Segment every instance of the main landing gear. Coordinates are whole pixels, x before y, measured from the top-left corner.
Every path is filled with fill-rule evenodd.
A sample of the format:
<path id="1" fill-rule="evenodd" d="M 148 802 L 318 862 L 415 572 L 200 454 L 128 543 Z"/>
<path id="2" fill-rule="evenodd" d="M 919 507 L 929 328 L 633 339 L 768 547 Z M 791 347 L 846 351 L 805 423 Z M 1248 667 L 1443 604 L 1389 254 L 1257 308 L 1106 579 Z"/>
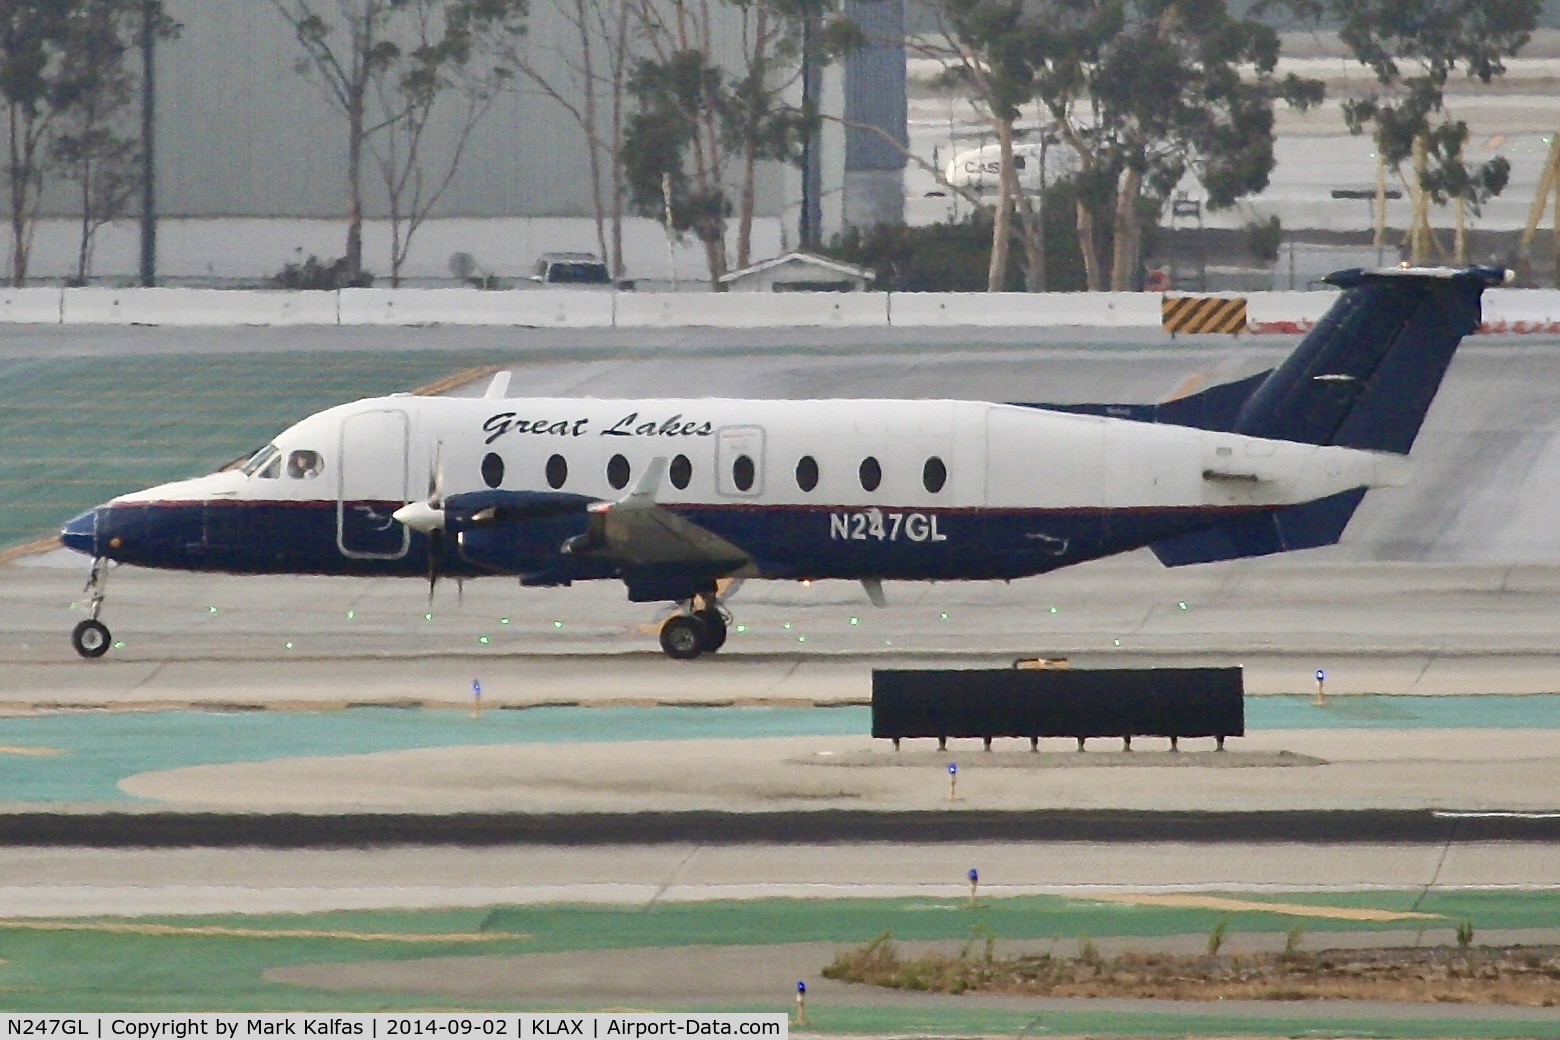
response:
<path id="1" fill-rule="evenodd" d="M 718 604 L 713 593 L 699 595 L 681 605 L 682 611 L 668 619 L 662 626 L 660 633 L 660 644 L 664 652 L 673 659 L 690 660 L 705 652 L 714 652 L 724 645 L 728 632 L 728 617 Z"/>
<path id="2" fill-rule="evenodd" d="M 99 557 L 94 560 L 91 573 L 83 592 L 90 593 L 90 618 L 79 622 L 72 631 L 71 642 L 77 653 L 85 658 L 95 658 L 103 656 L 113 644 L 109 629 L 98 618 L 104 601 L 109 564 L 107 558 Z"/>

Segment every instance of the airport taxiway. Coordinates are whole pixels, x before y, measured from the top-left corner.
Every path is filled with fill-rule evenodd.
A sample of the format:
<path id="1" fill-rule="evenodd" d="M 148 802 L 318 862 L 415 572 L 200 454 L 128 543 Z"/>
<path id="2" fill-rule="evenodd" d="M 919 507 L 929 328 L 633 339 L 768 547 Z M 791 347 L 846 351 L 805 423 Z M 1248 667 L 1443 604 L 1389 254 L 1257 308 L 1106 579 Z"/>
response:
<path id="1" fill-rule="evenodd" d="M 1311 695 L 1316 668 L 1326 669 L 1328 695 L 1560 693 L 1560 542 L 1555 542 L 1557 422 L 1551 402 L 1560 346 L 1535 341 L 1470 343 L 1426 426 L 1416 484 L 1370 496 L 1341 547 L 1296 556 L 1166 571 L 1143 552 L 1008 585 L 888 586 L 889 607 L 875 611 L 855 585 L 747 583 L 729 602 L 739 624 L 726 652 L 694 663 L 667 662 L 653 649 L 660 608 L 629 604 L 613 584 L 526 591 L 503 579 L 440 585 L 431 606 L 420 582 L 199 576 L 121 570 L 112 577 L 104 617 L 122 644 L 99 662 L 76 659 L 66 635 L 81 615 L 85 561 L 58 552 L 0 564 L 0 709 L 9 712 L 427 705 L 467 712 L 477 678 L 485 708 L 547 704 L 813 705 L 865 702 L 873 667 L 1007 664 L 1014 656 L 1067 656 L 1073 665 L 1243 664 L 1251 693 Z M 844 807 L 948 813 L 1056 808 L 1091 810 L 1401 810 L 1550 814 L 1560 809 L 1560 746 L 1547 722 L 1522 729 L 1256 731 L 1231 746 L 1248 768 L 1201 768 L 1192 745 L 1177 766 L 1146 741 L 1131 765 L 1076 769 L 1077 753 L 1050 745 L 1043 766 L 981 769 L 979 742 L 954 745 L 962 767 L 956 801 L 938 761 L 895 767 L 821 765 L 820 758 L 891 754 L 862 736 L 409 750 L 288 760 L 286 747 L 253 761 L 151 770 L 127 778 L 114 805 L 43 807 L 58 812 L 118 811 L 525 813 L 700 811 L 819 813 Z M 1548 841 L 1317 842 L 1113 843 L 996 840 L 856 843 L 848 829 L 827 842 L 731 845 L 716 841 L 366 849 L 0 849 L 0 913 L 63 916 L 557 902 L 657 903 L 669 900 L 961 893 L 964 873 L 977 859 L 993 891 L 1418 889 L 1554 885 L 1560 844 Z M 697 384 L 703 392 L 805 396 L 867 392 L 1054 400 L 1151 399 L 1179 386 L 1187 368 L 1232 375 L 1276 357 L 1289 344 L 1070 346 L 1050 353 L 1021 346 L 1014 333 L 993 350 L 943 353 L 925 336 L 903 355 L 882 342 L 797 353 L 775 342 L 761 358 L 721 358 L 707 336 L 661 336 L 647 357 L 528 354 L 517 393 L 657 393 Z M 568 1000 L 634 999 L 633 966 L 589 958 L 559 968 L 584 981 Z M 721 972 L 714 957 L 690 994 L 714 1000 L 752 983 Z M 240 330 L 224 349 L 286 342 L 268 333 Z M 436 330 L 400 330 L 392 335 L 424 341 L 450 337 Z M 340 344 L 383 342 L 365 334 L 327 337 Z M 993 763 L 1029 753 L 1000 746 Z"/>

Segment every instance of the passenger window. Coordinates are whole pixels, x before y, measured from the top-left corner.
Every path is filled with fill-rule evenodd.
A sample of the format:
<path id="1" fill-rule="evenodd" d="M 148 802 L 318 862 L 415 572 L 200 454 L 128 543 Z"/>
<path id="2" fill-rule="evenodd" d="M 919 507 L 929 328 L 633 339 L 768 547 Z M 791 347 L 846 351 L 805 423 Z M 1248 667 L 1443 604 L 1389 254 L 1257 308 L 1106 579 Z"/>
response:
<path id="1" fill-rule="evenodd" d="M 568 465 L 563 456 L 555 454 L 550 456 L 546 464 L 545 471 L 546 480 L 551 488 L 555 490 L 562 488 L 567 481 L 568 471 Z"/>
<path id="2" fill-rule="evenodd" d="M 947 480 L 947 470 L 945 465 L 939 457 L 933 456 L 928 458 L 923 468 L 923 485 L 928 492 L 935 494 L 941 491 Z"/>
<path id="3" fill-rule="evenodd" d="M 862 488 L 869 492 L 876 491 L 880 485 L 882 477 L 881 466 L 876 458 L 869 456 L 862 461 L 859 468 L 859 478 Z"/>
<path id="4" fill-rule="evenodd" d="M 295 450 L 289 454 L 287 468 L 289 476 L 296 479 L 311 479 L 319 475 L 323 467 L 323 460 L 319 453 L 311 450 Z"/>
<path id="5" fill-rule="evenodd" d="M 607 468 L 607 479 L 612 488 L 620 491 L 627 486 L 631 476 L 631 468 L 627 459 L 622 454 L 616 454 L 609 460 Z"/>
<path id="6" fill-rule="evenodd" d="M 798 488 L 804 492 L 812 492 L 816 487 L 819 480 L 819 469 L 816 461 L 811 455 L 801 457 L 796 466 L 795 477 Z"/>
<path id="7" fill-rule="evenodd" d="M 669 477 L 672 484 L 679 490 L 684 490 L 690 485 L 692 469 L 690 460 L 684 455 L 679 454 L 672 461 L 669 468 Z"/>
<path id="8" fill-rule="evenodd" d="M 488 453 L 483 457 L 480 468 L 483 481 L 489 488 L 496 489 L 501 485 L 504 477 L 505 467 L 502 457 L 495 453 Z"/>
<path id="9" fill-rule="evenodd" d="M 732 465 L 732 473 L 733 483 L 737 490 L 743 492 L 750 491 L 753 487 L 756 473 L 754 461 L 748 456 L 742 453 L 736 457 Z"/>

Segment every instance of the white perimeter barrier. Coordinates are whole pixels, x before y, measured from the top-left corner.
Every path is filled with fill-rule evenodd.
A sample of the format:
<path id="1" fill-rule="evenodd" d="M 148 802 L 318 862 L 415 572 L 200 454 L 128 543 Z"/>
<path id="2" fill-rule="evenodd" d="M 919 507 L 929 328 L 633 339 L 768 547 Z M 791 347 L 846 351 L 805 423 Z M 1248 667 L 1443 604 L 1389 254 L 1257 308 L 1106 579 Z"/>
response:
<path id="1" fill-rule="evenodd" d="M 877 327 L 888 325 L 888 293 L 676 293 L 617 293 L 616 324 L 620 327 L 689 327 L 704 326 L 733 328 L 810 326 Z"/>
<path id="2" fill-rule="evenodd" d="M 896 326 L 946 325 L 951 326 L 1063 327 L 1070 326 L 1103 327 L 1160 327 L 1160 295 L 1147 293 L 1066 293 L 1044 294 L 1012 293 L 897 293 L 889 295 L 889 324 Z"/>
<path id="3" fill-rule="evenodd" d="M 61 291 L 57 289 L 41 288 L 14 288 L 0 291 L 0 323 L 31 324 L 60 324 L 62 320 L 61 303 Z"/>
<path id="4" fill-rule="evenodd" d="M 470 289 L 352 289 L 335 292 L 161 288 L 0 289 L 0 324 L 219 326 L 353 325 L 358 326 L 468 325 L 547 328 L 806 327 L 1027 327 L 1160 328 L 1160 294 L 1149 293 L 986 294 L 982 293 L 650 293 L 549 289 L 493 291 Z M 1484 295 L 1484 333 L 1560 333 L 1560 290 L 1493 289 Z M 1293 333 L 1306 332 L 1337 298 L 1332 291 L 1247 293 L 1248 333 Z"/>
<path id="5" fill-rule="evenodd" d="M 614 292 L 543 289 L 516 291 L 487 291 L 471 288 L 441 289 L 345 289 L 340 292 L 339 324 L 402 326 L 439 324 L 485 326 L 542 327 L 611 327 L 614 322 Z"/>
<path id="6" fill-rule="evenodd" d="M 1246 294 L 1248 331 L 1255 333 L 1295 333 L 1307 331 L 1331 306 L 1338 296 L 1336 290 L 1318 291 L 1270 292 L 1255 292 Z"/>
<path id="7" fill-rule="evenodd" d="M 260 326 L 337 324 L 337 294 L 262 290 L 244 291 L 174 288 L 70 288 L 60 290 L 59 321 L 64 324 L 220 326 L 256 325 Z"/>

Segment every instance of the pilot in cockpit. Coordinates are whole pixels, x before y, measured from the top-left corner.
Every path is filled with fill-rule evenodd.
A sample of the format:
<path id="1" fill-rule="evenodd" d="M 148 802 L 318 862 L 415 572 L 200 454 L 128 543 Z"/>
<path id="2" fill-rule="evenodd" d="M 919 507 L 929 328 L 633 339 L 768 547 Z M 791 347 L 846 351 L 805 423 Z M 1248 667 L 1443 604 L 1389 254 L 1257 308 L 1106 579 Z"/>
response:
<path id="1" fill-rule="evenodd" d="M 295 450 L 289 455 L 288 468 L 289 476 L 296 479 L 309 479 L 318 476 L 322 468 L 322 459 L 319 453 L 311 450 Z"/>

